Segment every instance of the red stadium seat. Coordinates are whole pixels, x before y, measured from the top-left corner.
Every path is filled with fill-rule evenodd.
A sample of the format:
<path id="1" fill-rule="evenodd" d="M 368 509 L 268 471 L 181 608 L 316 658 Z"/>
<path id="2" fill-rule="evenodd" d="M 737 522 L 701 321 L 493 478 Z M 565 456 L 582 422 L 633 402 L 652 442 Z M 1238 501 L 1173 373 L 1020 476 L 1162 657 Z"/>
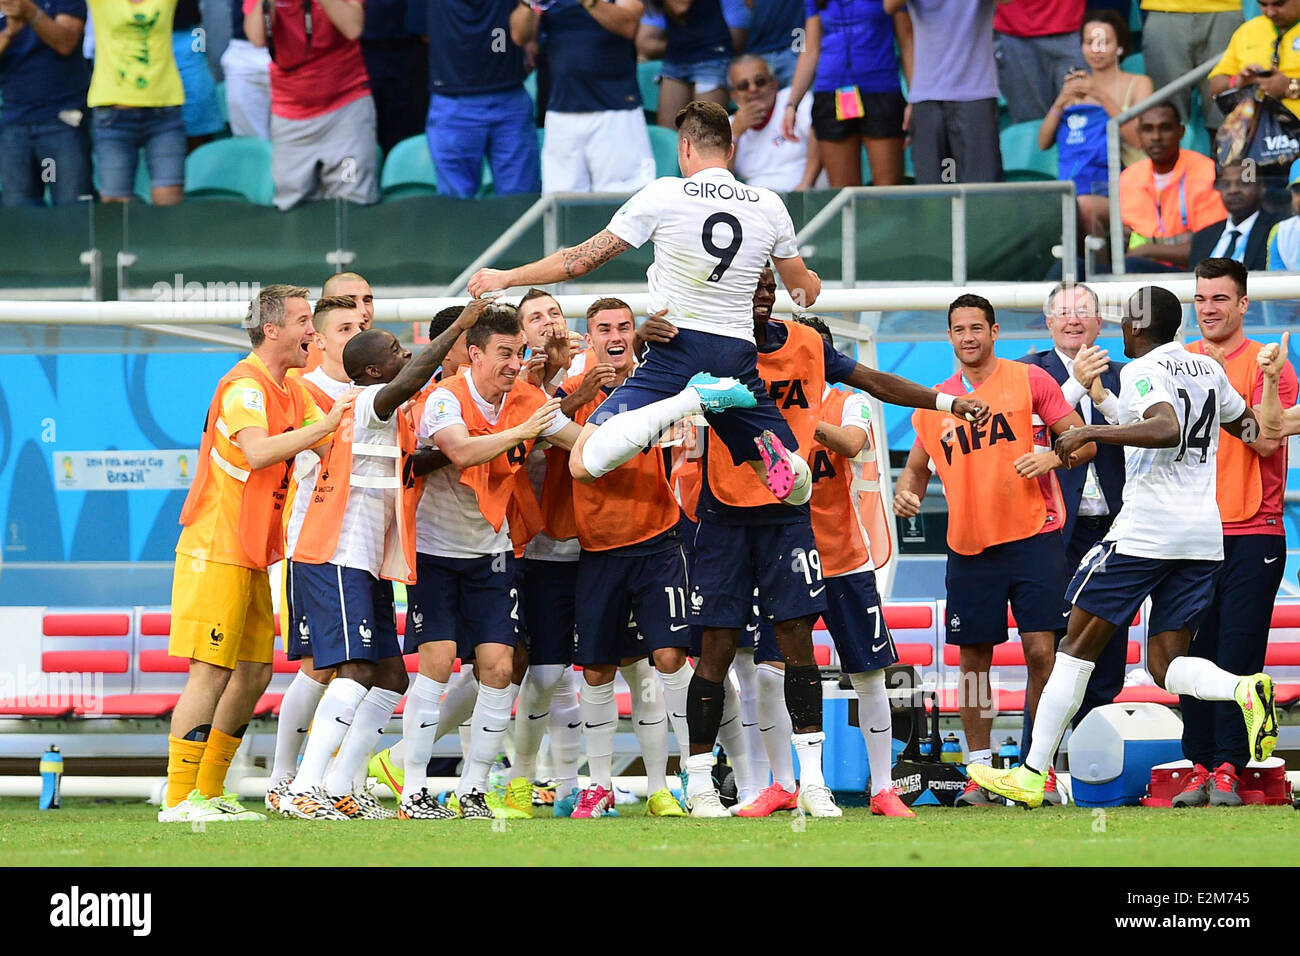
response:
<path id="1" fill-rule="evenodd" d="M 146 636 L 170 636 L 170 612 L 142 612 L 140 616 L 140 634 Z"/>
<path id="2" fill-rule="evenodd" d="M 146 650 L 139 653 L 139 665 L 141 673 L 187 673 L 189 668 L 189 660 L 169 655 L 166 651 L 156 650 Z"/>
<path id="3" fill-rule="evenodd" d="M 1274 607 L 1271 620 L 1271 627 L 1275 629 L 1288 628 L 1300 628 L 1300 604 L 1294 603 L 1279 604 Z"/>
<path id="4" fill-rule="evenodd" d="M 31 704 L 21 699 L 0 701 L 0 716 L 32 718 L 60 718 L 70 716 L 74 710 L 74 705 L 70 703 L 63 703 L 51 705 L 41 705 Z"/>
<path id="5" fill-rule="evenodd" d="M 993 648 L 992 667 L 1025 667 L 1025 661 L 1023 648 L 1019 641 L 997 645 Z M 958 666 L 960 662 L 960 649 L 957 645 L 945 644 L 944 649 L 944 663 L 949 666 Z"/>
<path id="6" fill-rule="evenodd" d="M 255 705 L 252 717 L 263 717 L 278 713 L 283 696 L 282 694 L 264 694 Z"/>
<path id="7" fill-rule="evenodd" d="M 1178 696 L 1170 693 L 1158 687 L 1147 685 L 1133 686 L 1123 688 L 1115 699 L 1115 703 L 1155 703 L 1177 708 L 1179 702 Z"/>
<path id="8" fill-rule="evenodd" d="M 42 634 L 48 637 L 120 637 L 129 635 L 131 627 L 131 615 L 125 612 L 48 612 L 43 615 Z"/>
<path id="9" fill-rule="evenodd" d="M 48 673 L 89 673 L 122 674 L 128 673 L 130 669 L 130 656 L 126 650 L 81 650 L 79 651 L 46 651 L 42 653 L 41 662 L 42 670 Z"/>
<path id="10" fill-rule="evenodd" d="M 891 630 L 908 629 L 927 629 L 934 626 L 934 610 L 932 606 L 926 605 L 900 605 L 886 604 L 884 608 L 884 615 L 886 623 Z"/>
<path id="11" fill-rule="evenodd" d="M 98 716 L 113 717 L 161 717 L 171 713 L 179 696 L 178 694 L 120 694 L 106 696 L 102 700 L 75 707 L 76 715 L 84 717 Z"/>
<path id="12" fill-rule="evenodd" d="M 1275 705 L 1284 706 L 1291 706 L 1300 700 L 1300 684 L 1290 684 L 1275 684 L 1274 689 Z"/>
<path id="13" fill-rule="evenodd" d="M 1274 642 L 1269 644 L 1266 649 L 1265 667 L 1300 667 L 1300 641 L 1294 642 Z"/>
<path id="14" fill-rule="evenodd" d="M 825 644 L 814 644 L 814 655 L 815 663 L 820 667 L 829 667 L 831 663 L 831 647 Z"/>
<path id="15" fill-rule="evenodd" d="M 925 667 L 932 666 L 934 662 L 934 648 L 931 644 L 908 643 L 896 643 L 896 647 L 899 657 L 898 663 L 919 667 Z"/>
<path id="16" fill-rule="evenodd" d="M 1142 648 L 1139 642 L 1131 640 L 1127 642 L 1126 660 L 1126 664 L 1131 665 L 1138 664 L 1141 660 Z"/>
<path id="17" fill-rule="evenodd" d="M 1004 690 L 998 689 L 995 695 L 998 712 L 1003 714 L 1022 713 L 1024 708 L 1025 696 L 1025 690 Z M 956 688 L 945 688 L 938 691 L 938 700 L 941 713 L 953 714 L 958 712 L 958 692 Z"/>
<path id="18" fill-rule="evenodd" d="M 295 673 L 300 670 L 300 662 L 289 660 L 285 652 L 277 648 L 274 652 L 273 657 L 273 673 L 278 674 L 284 674 Z"/>
<path id="19" fill-rule="evenodd" d="M 620 718 L 630 717 L 632 713 L 632 708 L 631 693 L 616 693 L 616 701 Z"/>

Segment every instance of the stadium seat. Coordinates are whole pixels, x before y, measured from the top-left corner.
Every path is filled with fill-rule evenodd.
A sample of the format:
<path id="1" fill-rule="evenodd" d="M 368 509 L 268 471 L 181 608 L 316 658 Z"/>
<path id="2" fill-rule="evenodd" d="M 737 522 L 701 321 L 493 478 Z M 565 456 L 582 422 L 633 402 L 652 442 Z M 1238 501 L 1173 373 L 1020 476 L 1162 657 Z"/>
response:
<path id="1" fill-rule="evenodd" d="M 76 715 L 84 717 L 122 717 L 159 718 L 171 713 L 179 696 L 178 694 L 142 694 L 132 694 L 110 695 L 92 704 L 82 704 L 75 708 Z"/>
<path id="2" fill-rule="evenodd" d="M 662 67 L 662 60 L 640 62 L 637 67 L 637 79 L 644 110 L 653 117 L 657 115 L 659 96 L 659 80 Z"/>
<path id="3" fill-rule="evenodd" d="M 652 152 L 655 160 L 657 176 L 681 176 L 677 155 L 677 133 L 673 130 L 653 125 L 648 127 L 648 131 Z"/>
<path id="4" fill-rule="evenodd" d="M 532 70 L 525 79 L 523 85 L 525 90 L 528 94 L 533 106 L 533 116 L 535 121 L 538 114 L 538 74 L 537 70 Z"/>
<path id="5" fill-rule="evenodd" d="M 1125 72 L 1145 75 L 1145 58 L 1143 53 L 1140 51 L 1124 57 L 1120 63 L 1120 69 Z"/>
<path id="6" fill-rule="evenodd" d="M 222 120 L 229 127 L 229 114 L 227 97 L 226 92 L 226 83 L 224 80 L 215 84 L 215 94 Z"/>
<path id="7" fill-rule="evenodd" d="M 423 134 L 407 138 L 396 144 L 390 152 L 382 168 L 380 182 L 381 194 L 386 199 L 417 195 L 435 195 L 437 191 L 436 179 L 427 139 Z"/>
<path id="8" fill-rule="evenodd" d="M 1047 151 L 1039 149 L 1037 139 L 1041 121 L 1031 121 L 1012 125 L 1001 131 L 999 138 L 1004 170 L 1009 181 L 1056 180 L 1058 176 L 1058 152 L 1055 144 Z"/>
<path id="9" fill-rule="evenodd" d="M 274 184 L 272 176 L 272 148 L 270 143 L 257 137 L 230 137 L 205 144 L 199 147 L 187 157 L 185 167 L 186 184 L 185 195 L 191 199 L 242 199 L 255 205 L 270 206 L 274 195 Z"/>

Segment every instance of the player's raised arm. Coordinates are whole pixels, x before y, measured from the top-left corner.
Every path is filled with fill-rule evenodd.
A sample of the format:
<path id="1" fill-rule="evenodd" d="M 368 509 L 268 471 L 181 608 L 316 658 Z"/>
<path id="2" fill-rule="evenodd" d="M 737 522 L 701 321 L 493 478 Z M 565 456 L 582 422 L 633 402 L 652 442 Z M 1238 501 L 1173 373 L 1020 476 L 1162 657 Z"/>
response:
<path id="1" fill-rule="evenodd" d="M 492 303 L 492 299 L 475 299 L 469 303 L 453 323 L 405 365 L 393 380 L 386 385 L 375 397 L 374 404 L 376 416 L 386 422 L 395 410 L 419 392 L 428 382 L 461 335 L 474 325 L 485 308 Z"/>
<path id="2" fill-rule="evenodd" d="M 255 426 L 247 426 L 230 437 L 239 448 L 254 471 L 294 459 L 298 453 L 313 447 L 329 436 L 337 428 L 345 410 L 353 405 L 357 392 L 352 392 L 338 399 L 324 418 L 304 427 L 273 436 L 269 435 L 266 429 Z"/>
<path id="3" fill-rule="evenodd" d="M 1264 376 L 1261 404 L 1257 415 L 1263 439 L 1279 440 L 1295 434 L 1300 434 L 1300 406 L 1284 409 L 1281 403 L 1279 392 L 1279 384 L 1281 373 L 1286 364 L 1286 358 L 1289 353 L 1289 332 L 1283 332 L 1280 346 L 1270 343 L 1260 350 L 1257 361 Z"/>
<path id="4" fill-rule="evenodd" d="M 451 425 L 436 432 L 432 439 L 457 468 L 462 470 L 490 461 L 522 442 L 537 438 L 551 425 L 559 409 L 559 399 L 550 399 L 538 408 L 528 420 L 514 427 L 498 433 L 472 436 L 464 424 Z"/>
<path id="5" fill-rule="evenodd" d="M 868 434 L 865 430 L 855 427 L 845 427 L 821 420 L 816 426 L 815 439 L 829 450 L 850 459 L 856 458 L 867 444 Z"/>
<path id="6" fill-rule="evenodd" d="M 468 289 L 471 295 L 479 297 L 486 293 L 514 287 L 547 285 L 583 277 L 633 247 L 606 228 L 577 246 L 564 248 L 540 260 L 510 270 L 481 269 L 469 280 Z"/>
<path id="7" fill-rule="evenodd" d="M 1176 413 L 1172 405 L 1161 402 L 1147 409 L 1142 421 L 1125 425 L 1087 425 L 1069 430 L 1058 436 L 1053 446 L 1057 456 L 1071 468 L 1082 459 L 1071 460 L 1086 442 L 1094 442 L 1146 448 L 1165 448 L 1178 446 L 1181 439 L 1181 427 Z"/>
<path id="8" fill-rule="evenodd" d="M 901 406 L 928 410 L 935 409 L 965 416 L 967 420 L 982 424 L 989 419 L 991 412 L 988 405 L 981 400 L 956 397 L 923 386 L 897 375 L 880 371 L 858 363 L 854 372 L 845 382 L 851 386 L 867 392 L 881 401 Z"/>
<path id="9" fill-rule="evenodd" d="M 816 300 L 820 294 L 822 286 L 819 274 L 808 268 L 801 256 L 783 259 L 774 256 L 772 260 L 784 286 L 797 304 L 804 308 L 810 307 Z"/>

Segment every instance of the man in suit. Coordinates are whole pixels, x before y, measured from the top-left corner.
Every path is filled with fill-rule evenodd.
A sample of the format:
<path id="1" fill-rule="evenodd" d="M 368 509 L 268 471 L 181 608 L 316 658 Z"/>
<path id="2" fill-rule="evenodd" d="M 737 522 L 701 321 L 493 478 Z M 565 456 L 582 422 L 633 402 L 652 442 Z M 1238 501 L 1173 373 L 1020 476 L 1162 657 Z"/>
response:
<path id="1" fill-rule="evenodd" d="M 1265 191 L 1263 183 L 1254 175 L 1247 176 L 1243 165 L 1230 165 L 1219 170 L 1214 187 L 1221 197 L 1228 214 L 1227 218 L 1194 232 L 1191 243 L 1190 266 L 1193 270 L 1205 258 L 1229 258 L 1241 263 L 1250 271 L 1267 269 L 1268 236 L 1278 218 L 1262 208 Z"/>
<path id="2" fill-rule="evenodd" d="M 1050 291 L 1044 312 L 1054 348 L 1025 355 L 1020 361 L 1042 367 L 1060 384 L 1067 401 L 1073 404 L 1086 424 L 1104 424 L 1118 420 L 1121 363 L 1109 362 L 1106 353 L 1094 347 L 1102 326 L 1098 295 L 1083 283 L 1059 283 Z M 1125 470 L 1123 447 L 1098 445 L 1096 457 L 1084 468 L 1056 470 L 1066 512 L 1063 529 L 1068 575 L 1072 575 L 1084 555 L 1107 534 L 1122 502 Z M 1112 702 L 1124 684 L 1127 642 L 1122 633 L 1112 640 L 1097 662 L 1086 689 L 1084 700 L 1074 720 L 1075 726 L 1094 707 Z M 1021 750 L 1026 753 L 1032 727 L 1032 714 L 1025 713 Z M 1063 619 L 1057 633 L 1058 642 L 1063 637 L 1069 608 L 1063 597 L 1067 581 L 1061 581 Z M 1105 392 L 1104 400 L 1094 401 L 1089 391 L 1100 367 L 1100 384 L 1094 394 Z"/>

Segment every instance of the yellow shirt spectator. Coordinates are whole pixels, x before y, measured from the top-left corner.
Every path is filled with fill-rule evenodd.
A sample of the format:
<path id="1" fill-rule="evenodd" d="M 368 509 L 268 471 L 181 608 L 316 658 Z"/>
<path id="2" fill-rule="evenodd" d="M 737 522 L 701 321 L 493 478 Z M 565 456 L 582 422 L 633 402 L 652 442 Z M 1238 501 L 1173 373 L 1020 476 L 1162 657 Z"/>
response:
<path id="1" fill-rule="evenodd" d="M 244 483 L 234 471 L 246 475 L 250 468 L 246 458 L 229 436 L 236 436 L 241 429 L 252 426 L 267 429 L 266 402 L 262 384 L 253 378 L 243 378 L 230 383 L 223 395 L 214 446 L 222 461 L 213 461 L 209 480 L 200 499 L 196 520 L 183 528 L 176 549 L 177 553 L 226 564 L 251 567 L 239 541 L 239 523 Z M 322 419 L 324 415 L 309 394 L 304 419 L 298 427 L 304 427 Z M 256 354 L 250 353 L 245 360 L 265 369 L 265 365 Z M 292 460 L 284 465 L 286 472 L 294 466 Z"/>
<path id="2" fill-rule="evenodd" d="M 184 91 L 172 49 L 173 22 L 178 0 L 87 0 L 96 37 L 95 64 L 88 96 L 88 106 L 114 106 L 138 108 L 180 106 L 184 103 Z"/>
<path id="3" fill-rule="evenodd" d="M 1300 77 L 1300 21 L 1293 25 L 1279 37 L 1279 32 L 1267 17 L 1259 16 L 1248 21 L 1236 30 L 1223 56 L 1211 72 L 1210 77 L 1222 76 L 1233 77 L 1247 66 L 1254 65 L 1266 69 L 1275 68 L 1288 77 Z M 1283 98 L 1282 103 L 1293 113 L 1300 117 L 1300 99 Z M 1274 68 L 1274 51 L 1276 47 L 1278 59 Z"/>

